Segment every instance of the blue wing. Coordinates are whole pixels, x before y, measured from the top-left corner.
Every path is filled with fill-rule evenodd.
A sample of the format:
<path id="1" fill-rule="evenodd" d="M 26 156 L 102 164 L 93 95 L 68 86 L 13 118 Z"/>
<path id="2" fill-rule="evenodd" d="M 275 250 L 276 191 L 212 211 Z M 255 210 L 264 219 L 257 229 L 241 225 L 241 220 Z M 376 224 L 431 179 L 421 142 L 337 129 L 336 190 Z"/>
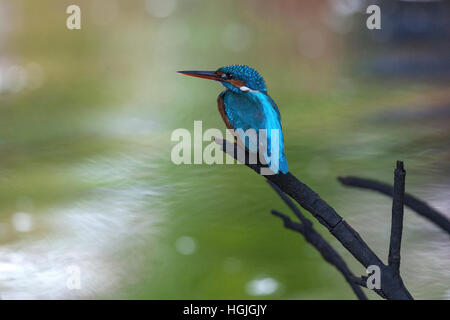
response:
<path id="1" fill-rule="evenodd" d="M 219 97 L 219 110 L 227 126 L 235 130 L 237 136 L 248 149 L 253 152 L 258 152 L 261 148 L 256 141 L 243 134 L 247 130 L 252 129 L 259 133 L 259 130 L 264 129 L 267 131 L 267 139 L 262 139 L 263 145 L 269 157 L 278 159 L 278 167 L 267 158 L 265 158 L 274 173 L 278 173 L 278 170 L 286 174 L 289 170 L 288 165 L 284 152 L 284 145 L 280 114 L 277 106 L 270 96 L 264 93 L 254 91 L 243 93 L 235 93 L 229 90 L 225 90 Z M 277 129 L 279 145 L 277 154 L 271 155 L 271 148 L 272 142 L 276 137 L 272 135 L 272 129 Z"/>

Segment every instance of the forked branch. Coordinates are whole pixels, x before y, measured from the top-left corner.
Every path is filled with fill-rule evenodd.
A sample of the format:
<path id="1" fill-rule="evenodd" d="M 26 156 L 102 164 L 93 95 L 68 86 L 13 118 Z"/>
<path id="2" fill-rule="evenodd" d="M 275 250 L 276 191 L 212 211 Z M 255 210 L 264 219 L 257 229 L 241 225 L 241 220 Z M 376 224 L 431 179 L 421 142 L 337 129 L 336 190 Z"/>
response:
<path id="1" fill-rule="evenodd" d="M 366 296 L 358 284 L 354 282 L 355 277 L 341 256 L 334 249 L 313 227 L 313 225 L 310 220 L 306 218 L 294 203 L 275 185 L 269 181 L 268 182 L 299 219 L 301 223 L 294 222 L 286 215 L 276 210 L 271 211 L 273 215 L 280 217 L 283 221 L 285 227 L 303 235 L 307 242 L 316 248 L 325 260 L 336 268 L 344 277 L 356 295 L 360 300 L 367 300 Z"/>
<path id="2" fill-rule="evenodd" d="M 410 194 L 405 193 L 404 198 L 404 205 L 408 207 L 417 213 L 430 221 L 445 231 L 450 235 L 450 221 L 447 217 L 430 206 L 425 202 Z M 337 180 L 346 186 L 353 187 L 375 191 L 388 196 L 393 197 L 394 193 L 394 188 L 390 185 L 376 180 L 350 176 L 346 177 L 339 177 Z"/>
<path id="3" fill-rule="evenodd" d="M 302 207 L 311 213 L 321 224 L 325 226 L 334 237 L 366 268 L 371 265 L 375 265 L 380 268 L 381 276 L 381 287 L 379 292 L 388 299 L 412 299 L 412 297 L 404 285 L 400 276 L 393 272 L 392 268 L 386 266 L 368 245 L 364 241 L 356 231 L 346 222 L 342 218 L 337 212 L 314 191 L 290 173 L 285 174 L 269 175 L 263 176 L 275 185 L 282 191 L 291 197 Z M 216 139 L 216 142 L 220 144 L 224 152 L 237 159 L 237 149 L 242 148 L 235 143 L 229 142 L 225 140 Z M 245 165 L 257 172 L 260 173 L 262 166 L 260 163 L 253 164 L 245 161 Z M 248 154 L 245 159 L 249 159 Z"/>

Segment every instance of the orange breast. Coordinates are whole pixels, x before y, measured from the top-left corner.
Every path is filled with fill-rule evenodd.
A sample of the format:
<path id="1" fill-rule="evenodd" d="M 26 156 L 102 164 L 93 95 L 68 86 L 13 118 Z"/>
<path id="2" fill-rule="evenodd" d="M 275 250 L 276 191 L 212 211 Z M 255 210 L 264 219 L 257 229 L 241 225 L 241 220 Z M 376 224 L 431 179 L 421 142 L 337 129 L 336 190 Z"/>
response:
<path id="1" fill-rule="evenodd" d="M 228 129 L 233 129 L 230 124 L 228 120 L 228 118 L 225 111 L 223 95 L 221 94 L 220 94 L 217 99 L 218 107 L 219 112 Z"/>

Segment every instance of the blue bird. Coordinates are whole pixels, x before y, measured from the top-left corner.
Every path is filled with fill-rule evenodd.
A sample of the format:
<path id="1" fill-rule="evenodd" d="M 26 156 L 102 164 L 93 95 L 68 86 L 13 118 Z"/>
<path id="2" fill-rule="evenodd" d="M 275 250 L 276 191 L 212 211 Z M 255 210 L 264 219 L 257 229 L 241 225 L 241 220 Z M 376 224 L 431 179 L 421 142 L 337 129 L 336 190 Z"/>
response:
<path id="1" fill-rule="evenodd" d="M 238 142 L 252 152 L 264 152 L 264 159 L 272 171 L 277 175 L 280 171 L 285 174 L 289 171 L 288 164 L 285 155 L 280 113 L 276 104 L 268 94 L 264 79 L 256 70 L 245 65 L 231 65 L 222 67 L 215 71 L 178 71 L 178 73 L 190 76 L 213 80 L 220 82 L 226 89 L 220 93 L 217 100 L 219 111 L 228 129 L 233 129 Z M 249 135 L 245 135 L 245 130 L 253 129 L 258 134 L 259 140 L 252 139 Z M 260 132 L 263 132 L 263 139 Z M 275 148 L 272 147 L 276 144 Z"/>

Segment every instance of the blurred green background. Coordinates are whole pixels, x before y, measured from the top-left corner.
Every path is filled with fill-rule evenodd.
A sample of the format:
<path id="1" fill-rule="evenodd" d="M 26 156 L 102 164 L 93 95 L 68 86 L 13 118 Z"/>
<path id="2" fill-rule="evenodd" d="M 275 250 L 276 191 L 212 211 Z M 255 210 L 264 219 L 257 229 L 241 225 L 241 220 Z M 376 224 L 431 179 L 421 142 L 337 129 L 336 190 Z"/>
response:
<path id="1" fill-rule="evenodd" d="M 0 296 L 4 299 L 28 298 L 215 299 L 354 299 L 354 295 L 340 274 L 298 235 L 283 228 L 280 221 L 269 214 L 271 208 L 289 212 L 263 179 L 241 165 L 174 165 L 170 159 L 172 131 L 177 128 L 193 129 L 193 120 L 203 120 L 203 128 L 225 128 L 217 111 L 216 98 L 222 89 L 216 83 L 183 77 L 174 72 L 181 69 L 214 69 L 227 64 L 248 64 L 262 73 L 282 115 L 289 170 L 323 196 L 358 231 L 383 259 L 387 256 L 390 225 L 390 200 L 374 193 L 344 188 L 335 180 L 338 175 L 359 175 L 391 183 L 395 159 L 405 160 L 408 190 L 449 215 L 450 158 L 449 127 L 450 119 L 448 6 L 441 2 L 381 2 L 382 30 L 367 30 L 365 10 L 369 2 L 348 0 L 308 1 L 94 0 L 67 1 L 63 0 L 0 0 Z M 406 210 L 401 269 L 407 286 L 415 298 L 450 299 L 450 240 L 439 228 Z M 75 3 L 81 7 L 81 30 L 66 29 L 66 7 Z M 346 258 L 356 274 L 365 274 L 365 270 L 316 222 L 317 227 Z M 81 288 L 73 291 L 68 284 L 74 267 L 80 272 Z"/>

